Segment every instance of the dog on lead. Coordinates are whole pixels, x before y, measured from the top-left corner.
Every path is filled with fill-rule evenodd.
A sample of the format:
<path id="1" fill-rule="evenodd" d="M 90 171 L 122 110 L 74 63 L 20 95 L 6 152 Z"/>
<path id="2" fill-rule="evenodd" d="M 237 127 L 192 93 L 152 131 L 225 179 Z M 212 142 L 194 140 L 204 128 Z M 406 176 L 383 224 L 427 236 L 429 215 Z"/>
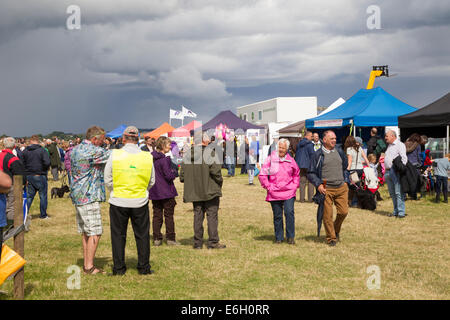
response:
<path id="1" fill-rule="evenodd" d="M 65 195 L 63 194 L 70 192 L 70 188 L 66 185 L 64 185 L 60 188 L 55 187 L 51 189 L 51 199 L 58 197 L 61 198 Z"/>
<path id="2" fill-rule="evenodd" d="M 367 190 L 361 188 L 357 190 L 357 194 L 358 204 L 359 208 L 373 211 L 375 210 L 377 206 L 376 195 L 369 190 L 365 189 Z"/>

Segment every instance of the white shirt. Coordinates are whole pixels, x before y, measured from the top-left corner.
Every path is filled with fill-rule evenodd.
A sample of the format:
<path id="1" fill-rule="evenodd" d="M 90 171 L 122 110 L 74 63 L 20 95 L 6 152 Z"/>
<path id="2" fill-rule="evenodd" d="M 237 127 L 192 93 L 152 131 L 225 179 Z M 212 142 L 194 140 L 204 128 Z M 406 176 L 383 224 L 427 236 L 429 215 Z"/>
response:
<path id="1" fill-rule="evenodd" d="M 397 156 L 401 155 L 402 162 L 405 166 L 408 160 L 406 153 L 406 149 L 405 145 L 399 140 L 397 139 L 391 144 L 389 144 L 385 153 L 385 169 L 388 170 L 392 167 L 393 161 Z"/>
<path id="2" fill-rule="evenodd" d="M 347 155 L 350 155 L 351 157 L 351 161 L 350 170 L 362 170 L 363 168 L 363 162 L 364 160 L 363 155 L 363 151 L 360 147 L 358 152 L 353 148 L 348 148 L 347 151 Z"/>

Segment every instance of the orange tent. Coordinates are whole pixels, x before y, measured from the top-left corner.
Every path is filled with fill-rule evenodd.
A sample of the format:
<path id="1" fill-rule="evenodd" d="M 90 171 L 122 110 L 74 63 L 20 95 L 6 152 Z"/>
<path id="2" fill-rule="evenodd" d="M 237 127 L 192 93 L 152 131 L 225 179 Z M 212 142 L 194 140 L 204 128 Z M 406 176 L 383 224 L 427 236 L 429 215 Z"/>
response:
<path id="1" fill-rule="evenodd" d="M 166 122 L 161 125 L 161 126 L 154 130 L 145 134 L 144 137 L 147 138 L 145 137 L 155 138 L 155 139 L 161 136 L 162 135 L 167 134 L 176 129 L 170 125 Z"/>

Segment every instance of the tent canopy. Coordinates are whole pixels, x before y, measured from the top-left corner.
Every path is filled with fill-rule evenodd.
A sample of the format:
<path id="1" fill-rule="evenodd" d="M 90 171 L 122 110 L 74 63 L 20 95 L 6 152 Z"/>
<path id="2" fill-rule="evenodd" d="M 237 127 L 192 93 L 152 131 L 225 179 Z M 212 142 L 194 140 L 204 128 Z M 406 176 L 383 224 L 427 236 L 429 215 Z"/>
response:
<path id="1" fill-rule="evenodd" d="M 236 130 L 241 129 L 246 132 L 249 129 L 264 129 L 264 127 L 258 126 L 241 119 L 232 112 L 230 110 L 226 110 L 221 112 L 209 121 L 202 126 L 202 130 L 207 131 L 205 130 L 214 129 L 221 124 L 225 125 L 230 129 Z"/>
<path id="2" fill-rule="evenodd" d="M 418 110 L 394 97 L 380 87 L 372 89 L 361 89 L 348 100 L 337 108 L 327 113 L 311 119 L 307 119 L 305 123 L 307 128 L 329 128 L 346 126 L 352 123 L 357 127 L 382 126 L 398 126 L 398 116 Z"/>
<path id="3" fill-rule="evenodd" d="M 166 122 L 164 122 L 161 126 L 152 131 L 145 134 L 144 136 L 145 138 L 149 137 L 151 138 L 155 138 L 155 139 L 165 134 L 167 134 L 176 129 L 170 125 Z"/>
<path id="4" fill-rule="evenodd" d="M 109 137 L 114 139 L 118 138 L 122 136 L 124 131 L 127 127 L 127 126 L 122 124 L 122 125 L 119 126 L 106 134 L 106 137 Z"/>
<path id="5" fill-rule="evenodd" d="M 320 113 L 320 115 L 323 115 L 335 109 L 344 103 L 345 103 L 345 100 L 341 97 L 340 97 L 330 105 L 327 109 Z"/>
<path id="6" fill-rule="evenodd" d="M 401 130 L 401 135 L 403 139 L 409 136 L 413 133 L 417 133 L 424 134 L 431 137 L 438 138 L 442 138 L 447 136 L 447 128 L 450 124 L 450 93 L 447 93 L 446 95 L 420 109 L 411 113 L 398 117 L 398 125 Z"/>
<path id="7" fill-rule="evenodd" d="M 191 131 L 201 127 L 201 122 L 194 120 L 193 121 L 183 126 L 176 129 L 169 133 L 169 137 L 189 137 Z"/>
<path id="8" fill-rule="evenodd" d="M 447 93 L 446 95 L 418 110 L 402 116 L 398 117 L 398 123 L 400 128 L 422 127 L 439 126 L 445 126 L 450 125 L 450 93 Z"/>
<path id="9" fill-rule="evenodd" d="M 278 131 L 280 134 L 285 133 L 298 133 L 302 131 L 305 126 L 305 120 L 303 120 L 291 124 L 285 127 L 278 130 Z"/>
<path id="10" fill-rule="evenodd" d="M 305 125 L 305 120 L 300 120 L 302 121 L 295 122 L 277 131 L 281 134 L 282 133 L 299 133 L 304 129 Z M 344 103 L 345 103 L 345 100 L 341 97 L 335 101 L 326 109 L 319 115 L 323 115 L 335 109 Z"/>

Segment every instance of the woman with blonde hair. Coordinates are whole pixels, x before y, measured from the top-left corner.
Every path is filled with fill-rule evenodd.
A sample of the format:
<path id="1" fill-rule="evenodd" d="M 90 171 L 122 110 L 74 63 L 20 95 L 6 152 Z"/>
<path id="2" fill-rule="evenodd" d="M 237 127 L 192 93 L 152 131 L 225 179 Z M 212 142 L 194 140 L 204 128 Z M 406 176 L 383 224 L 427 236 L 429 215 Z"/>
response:
<path id="1" fill-rule="evenodd" d="M 164 219 L 166 227 L 166 240 L 168 245 L 179 245 L 175 238 L 174 209 L 176 205 L 175 197 L 178 195 L 174 183 L 177 174 L 172 165 L 171 164 L 171 158 L 165 155 L 171 150 L 171 140 L 167 137 L 161 136 L 156 141 L 155 148 L 152 152 L 153 160 L 153 166 L 155 173 L 156 182 L 149 192 L 149 199 L 152 200 L 153 210 L 153 241 L 155 246 L 161 246 L 163 239 L 161 229 Z"/>

